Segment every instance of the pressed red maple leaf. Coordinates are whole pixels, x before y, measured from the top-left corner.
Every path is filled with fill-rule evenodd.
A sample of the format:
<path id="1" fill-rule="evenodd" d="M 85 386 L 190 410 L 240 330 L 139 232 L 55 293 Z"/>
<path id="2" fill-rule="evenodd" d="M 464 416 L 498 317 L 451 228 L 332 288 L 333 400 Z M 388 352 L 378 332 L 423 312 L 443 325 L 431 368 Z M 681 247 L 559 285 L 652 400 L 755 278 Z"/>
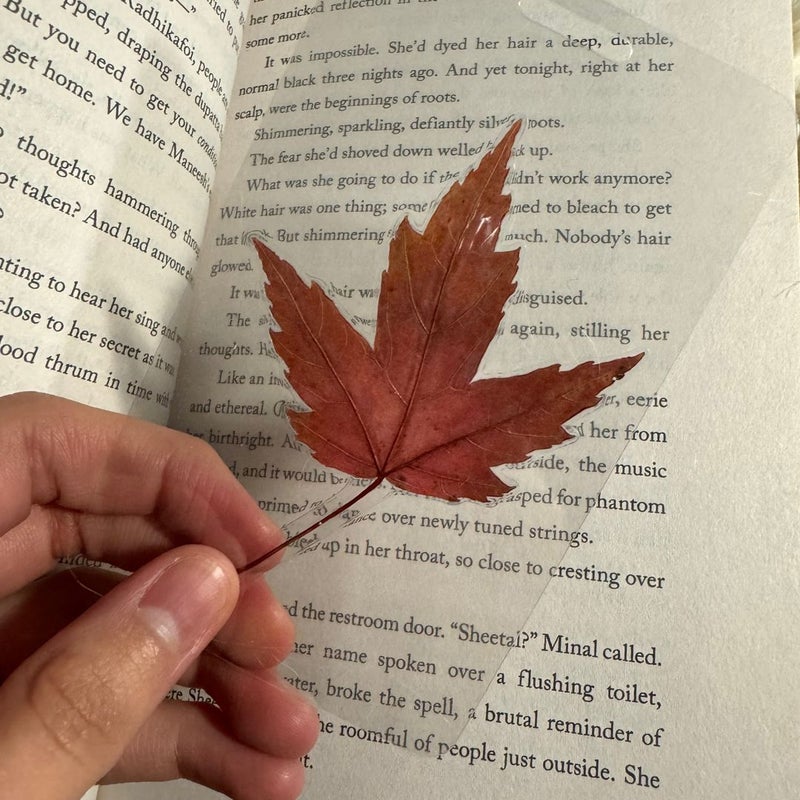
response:
<path id="1" fill-rule="evenodd" d="M 292 266 L 259 241 L 255 242 L 267 279 L 265 288 L 278 329 L 270 333 L 276 350 L 287 366 L 286 376 L 309 410 L 289 413 L 297 438 L 308 446 L 321 464 L 378 483 L 384 479 L 407 491 L 448 500 L 467 498 L 480 501 L 501 495 L 511 488 L 496 476 L 491 467 L 525 460 L 533 451 L 548 448 L 569 438 L 563 424 L 598 401 L 600 392 L 638 363 L 642 354 L 601 363 L 587 362 L 565 371 L 556 364 L 519 375 L 475 381 L 475 375 L 502 318 L 504 305 L 514 290 L 519 251 L 496 251 L 500 227 L 510 205 L 510 196 L 503 193 L 512 145 L 520 126 L 517 122 L 461 183 L 455 183 L 440 202 L 423 232 L 417 232 L 405 217 L 390 244 L 389 266 L 382 278 L 374 346 L 356 331 L 316 282 L 307 286 Z"/>

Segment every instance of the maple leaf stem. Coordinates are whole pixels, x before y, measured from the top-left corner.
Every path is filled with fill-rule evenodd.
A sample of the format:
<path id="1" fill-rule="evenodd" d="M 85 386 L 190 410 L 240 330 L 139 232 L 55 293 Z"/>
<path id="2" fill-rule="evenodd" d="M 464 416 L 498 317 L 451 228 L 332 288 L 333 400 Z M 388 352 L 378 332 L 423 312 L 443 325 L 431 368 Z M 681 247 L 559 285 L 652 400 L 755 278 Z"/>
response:
<path id="1" fill-rule="evenodd" d="M 379 486 L 385 478 L 381 475 L 341 506 L 337 507 L 305 529 L 287 539 L 263 555 L 250 562 L 236 572 L 240 575 L 255 569 L 263 564 L 279 552 L 308 535 L 327 522 L 353 506 Z"/>

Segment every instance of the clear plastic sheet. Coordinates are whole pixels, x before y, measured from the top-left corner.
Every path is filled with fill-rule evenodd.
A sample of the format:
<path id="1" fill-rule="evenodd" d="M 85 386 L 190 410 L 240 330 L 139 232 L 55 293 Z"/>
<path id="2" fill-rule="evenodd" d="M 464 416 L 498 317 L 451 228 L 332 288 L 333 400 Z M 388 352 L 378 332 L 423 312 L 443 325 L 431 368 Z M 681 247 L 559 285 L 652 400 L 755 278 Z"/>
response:
<path id="1" fill-rule="evenodd" d="M 524 121 L 509 163 L 510 212 L 503 221 L 498 250 L 521 248 L 517 284 L 475 379 L 503 377 L 558 363 L 565 367 L 645 353 L 639 365 L 605 392 L 599 406 L 568 421 L 571 442 L 532 454 L 526 463 L 496 469 L 515 488 L 491 503 L 449 502 L 390 491 L 346 522 L 333 520 L 317 532 L 313 548 L 273 569 L 268 579 L 294 618 L 299 638 L 286 675 L 326 712 L 341 717 L 341 735 L 437 756 L 455 746 L 509 650 L 524 650 L 534 668 L 541 653 L 569 646 L 568 639 L 537 630 L 534 607 L 550 580 L 620 581 L 592 561 L 591 544 L 607 510 L 645 515 L 663 527 L 670 499 L 657 462 L 641 464 L 625 456 L 629 442 L 659 442 L 659 388 L 752 224 L 773 181 L 775 165 L 762 157 L 757 143 L 790 109 L 772 92 L 673 37 L 604 3 L 498 2 L 488 7 L 472 0 L 416 8 L 325 9 L 286 26 L 275 19 L 266 28 L 303 34 L 296 49 L 283 47 L 286 68 L 260 71 L 266 50 L 245 51 L 239 75 L 240 94 L 230 110 L 253 116 L 230 131 L 229 161 L 242 167 L 218 187 L 217 208 L 257 208 L 253 223 L 217 213 L 206 243 L 237 236 L 239 246 L 208 248 L 199 280 L 214 280 L 212 266 L 223 261 L 249 262 L 247 280 L 260 289 L 260 268 L 251 241 L 255 234 L 310 283 L 315 280 L 368 340 L 373 338 L 375 306 L 392 236 L 405 215 L 420 232 L 451 185 L 479 163 L 516 118 Z M 299 403 L 270 344 L 268 317 L 256 330 L 236 331 L 276 379 L 250 393 L 274 411 L 269 449 L 217 446 L 268 514 L 289 521 L 315 501 L 357 495 L 364 484 L 316 463 L 297 443 L 282 410 Z M 634 481 L 625 497 L 604 494 L 607 477 L 625 472 L 653 479 Z M 218 365 L 190 357 L 182 383 L 189 388 Z M 213 308 L 211 293 L 200 288 L 200 319 Z M 249 362 L 236 355 L 218 366 L 229 369 Z M 321 86 L 307 84 L 309 75 L 331 77 Z M 597 657 L 626 659 L 620 651 Z M 565 620 L 579 611 L 564 607 Z"/>

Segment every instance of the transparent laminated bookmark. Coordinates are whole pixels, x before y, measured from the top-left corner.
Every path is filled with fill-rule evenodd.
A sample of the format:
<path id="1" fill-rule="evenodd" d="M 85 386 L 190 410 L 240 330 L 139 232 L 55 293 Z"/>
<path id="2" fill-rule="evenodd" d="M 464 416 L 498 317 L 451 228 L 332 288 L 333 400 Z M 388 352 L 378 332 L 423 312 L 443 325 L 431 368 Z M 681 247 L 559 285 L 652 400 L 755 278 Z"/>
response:
<path id="1" fill-rule="evenodd" d="M 297 644 L 286 664 L 286 678 L 339 720 L 340 735 L 435 755 L 455 746 L 509 651 L 525 650 L 533 661 L 546 645 L 535 624 L 535 605 L 570 551 L 580 549 L 591 564 L 593 516 L 615 510 L 663 524 L 669 513 L 669 482 L 661 466 L 625 457 L 626 446 L 662 435 L 644 412 L 665 403 L 658 390 L 746 236 L 771 188 L 777 167 L 763 146 L 793 110 L 772 91 L 661 30 L 604 3 L 495 2 L 441 0 L 434 4 L 321 4 L 300 20 L 291 3 L 275 2 L 271 20 L 247 32 L 256 45 L 243 51 L 231 116 L 228 180 L 222 177 L 198 285 L 197 336 L 206 337 L 215 318 L 248 314 L 258 325 L 236 327 L 237 349 L 224 355 L 186 356 L 184 383 L 213 408 L 260 409 L 259 436 L 243 437 L 241 420 L 195 409 L 192 425 L 213 430 L 217 447 L 264 509 L 293 535 L 314 524 L 313 534 L 293 545 L 267 578 L 297 625 Z M 603 491 L 611 474 L 630 476 L 623 495 Z M 221 376 L 242 383 L 232 404 Z M 232 268 L 242 292 L 226 291 Z"/>

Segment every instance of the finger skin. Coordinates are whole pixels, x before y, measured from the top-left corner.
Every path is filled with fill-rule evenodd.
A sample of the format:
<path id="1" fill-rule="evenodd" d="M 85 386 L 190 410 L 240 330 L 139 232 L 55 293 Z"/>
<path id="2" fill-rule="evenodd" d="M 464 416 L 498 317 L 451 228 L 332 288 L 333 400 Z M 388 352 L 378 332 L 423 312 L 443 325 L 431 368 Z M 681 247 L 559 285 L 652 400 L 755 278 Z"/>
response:
<path id="1" fill-rule="evenodd" d="M 145 724 L 104 781 L 161 780 L 193 776 L 205 784 L 241 797 L 236 771 L 224 769 L 218 753 L 229 750 L 231 757 L 249 763 L 264 754 L 256 770 L 269 785 L 269 792 L 291 796 L 298 784 L 294 762 L 310 750 L 317 737 L 320 721 L 306 698 L 284 682 L 269 668 L 282 660 L 294 637 L 291 621 L 261 580 L 245 578 L 234 613 L 211 645 L 177 680 L 182 687 L 199 686 L 214 699 L 217 709 L 203 703 L 198 717 L 195 703 L 166 701 Z M 81 568 L 53 573 L 0 602 L 0 640 L 7 644 L 0 654 L 0 683 L 26 658 L 120 582 L 124 576 L 102 570 Z M 261 797 L 269 796 L 263 785 Z"/>
<path id="2" fill-rule="evenodd" d="M 201 659 L 198 671 L 199 683 L 206 688 L 224 713 L 227 724 L 236 739 L 260 751 L 284 758 L 298 758 L 309 751 L 318 736 L 318 716 L 305 697 L 271 670 L 256 672 L 244 670 L 227 660 L 216 657 L 212 651 Z"/>
<path id="3" fill-rule="evenodd" d="M 103 595 L 122 581 L 123 575 L 95 569 L 72 569 L 52 573 L 32 583 L 13 595 L 0 599 L 0 642 L 4 643 L 0 651 L 0 685 L 25 660 L 56 634 L 86 611 Z"/>
<path id="4" fill-rule="evenodd" d="M 287 759 L 267 755 L 238 742 L 228 734 L 220 715 L 215 709 L 177 701 L 164 704 L 139 732 L 115 768 L 101 782 L 105 784 L 127 782 L 136 774 L 137 780 L 166 781 L 183 778 L 202 784 L 237 800 L 294 800 L 302 791 L 304 776 L 303 763 L 296 758 Z M 147 776 L 141 776 L 140 766 L 143 762 L 149 765 Z"/>
<path id="5" fill-rule="evenodd" d="M 47 507 L 86 514 L 144 518 L 163 532 L 173 546 L 194 541 L 217 548 L 237 566 L 243 566 L 284 539 L 278 528 L 261 513 L 257 505 L 231 474 L 210 446 L 195 438 L 153 424 L 46 395 L 26 393 L 0 397 L 0 523 L 0 532 L 8 531 L 27 520 L 33 506 Z M 81 552 L 103 560 L 103 540 L 82 541 L 83 527 L 74 523 L 45 531 L 52 537 L 49 549 L 33 548 L 42 573 L 50 567 L 53 556 Z M 49 563 L 41 564 L 43 551 L 51 553 Z M 114 549 L 124 537 L 114 537 Z M 134 551 L 141 542 L 134 541 Z"/>
<path id="6" fill-rule="evenodd" d="M 124 574 L 96 568 L 76 567 L 53 572 L 33 582 L 14 594 L 0 600 L 0 675 L 0 684 L 27 657 L 79 616 L 124 579 Z M 278 602 L 262 578 L 240 577 L 240 591 L 235 610 L 214 640 L 215 658 L 221 657 L 240 667 L 257 671 L 273 667 L 282 662 L 292 649 L 294 640 L 294 626 L 284 607 Z M 196 669 L 191 668 L 181 676 L 181 685 L 195 685 Z"/>
<path id="7" fill-rule="evenodd" d="M 228 622 L 215 639 L 215 645 L 224 656 L 242 667 L 258 669 L 273 667 L 282 662 L 293 649 L 295 634 L 294 625 L 286 610 L 273 595 L 271 589 L 261 576 L 240 576 L 240 594 L 236 609 Z"/>
<path id="8" fill-rule="evenodd" d="M 214 549 L 191 545 L 163 555 L 120 584 L 24 662 L 0 688 L 0 784 L 9 797 L 39 797 L 58 800 L 76 797 L 107 773 L 119 759 L 129 741 L 158 706 L 177 677 L 209 642 L 237 605 L 238 579 L 233 565 Z"/>
<path id="9" fill-rule="evenodd" d="M 235 570 L 272 549 L 283 537 L 208 445 L 184 434 L 47 395 L 25 394 L 0 398 L 0 596 L 17 593 L 0 604 L 0 632 L 22 633 L 37 610 L 47 609 L 48 623 L 35 635 L 18 636 L 18 647 L 0 648 L 0 786 L 14 797 L 73 798 L 105 774 L 109 780 L 160 780 L 183 776 L 227 792 L 239 800 L 295 797 L 303 782 L 299 757 L 312 746 L 319 721 L 307 704 L 269 672 L 291 650 L 293 631 L 291 620 L 258 575 L 236 579 Z M 78 554 L 138 572 L 118 586 L 98 573 L 79 579 L 92 595 L 91 602 L 71 585 L 63 606 L 46 598 L 48 583 L 26 584 L 49 572 L 60 556 Z M 226 587 L 207 596 L 182 584 L 174 572 L 169 582 L 180 591 L 168 602 L 159 592 L 155 574 L 191 553 L 217 564 Z M 220 708 L 163 702 L 163 697 L 179 676 L 219 697 Z M 185 619 L 199 621 L 199 630 L 162 611 L 166 602 L 192 610 Z M 200 654 L 216 631 L 219 635 L 212 648 Z M 194 541 L 210 547 L 174 548 Z M 181 630 L 187 638 L 179 648 L 174 639 Z"/>

